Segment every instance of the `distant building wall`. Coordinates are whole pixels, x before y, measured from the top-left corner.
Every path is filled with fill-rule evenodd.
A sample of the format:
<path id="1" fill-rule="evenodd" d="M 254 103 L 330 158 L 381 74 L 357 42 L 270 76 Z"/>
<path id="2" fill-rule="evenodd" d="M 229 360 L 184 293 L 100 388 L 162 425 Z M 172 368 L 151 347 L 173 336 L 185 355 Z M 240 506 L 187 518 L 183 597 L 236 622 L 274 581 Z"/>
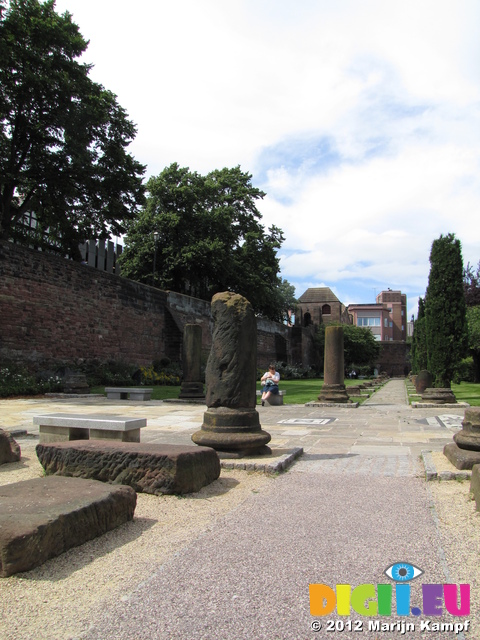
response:
<path id="1" fill-rule="evenodd" d="M 397 290 L 388 290 L 386 291 L 382 291 L 376 298 L 377 303 L 385 305 L 390 310 L 393 331 L 392 332 L 392 339 L 395 340 L 406 341 L 407 335 L 407 302 L 406 295 Z"/>
<path id="2" fill-rule="evenodd" d="M 410 370 L 409 357 L 410 345 L 402 341 L 391 341 L 389 342 L 380 342 L 380 353 L 378 361 L 379 368 L 379 372 L 384 372 L 393 377 L 407 375 Z"/>

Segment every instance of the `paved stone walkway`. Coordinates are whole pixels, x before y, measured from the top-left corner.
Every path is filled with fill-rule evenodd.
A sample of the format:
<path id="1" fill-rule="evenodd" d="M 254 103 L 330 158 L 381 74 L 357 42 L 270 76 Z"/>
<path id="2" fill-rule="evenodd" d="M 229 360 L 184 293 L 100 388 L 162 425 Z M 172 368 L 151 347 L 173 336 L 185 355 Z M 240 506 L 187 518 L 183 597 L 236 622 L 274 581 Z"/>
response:
<path id="1" fill-rule="evenodd" d="M 408 405 L 404 379 L 392 379 L 357 408 L 329 407 L 307 407 L 303 405 L 286 405 L 279 407 L 257 406 L 262 427 L 272 435 L 271 447 L 275 453 L 284 453 L 301 446 L 305 453 L 296 464 L 301 471 L 396 476 L 416 475 L 422 472 L 419 458 L 422 450 L 441 451 L 460 427 L 465 408 L 442 410 L 441 406 L 431 408 L 413 409 Z M 92 414 L 103 413 L 147 418 L 147 428 L 142 429 L 142 442 L 191 444 L 191 435 L 201 427 L 205 405 L 165 403 L 160 401 L 136 402 L 125 400 L 108 400 L 104 397 L 57 399 L 39 398 L 12 400 L 0 400 L 0 428 L 12 430 L 25 430 L 32 436 L 38 436 L 38 427 L 33 425 L 33 416 L 55 412 Z"/>

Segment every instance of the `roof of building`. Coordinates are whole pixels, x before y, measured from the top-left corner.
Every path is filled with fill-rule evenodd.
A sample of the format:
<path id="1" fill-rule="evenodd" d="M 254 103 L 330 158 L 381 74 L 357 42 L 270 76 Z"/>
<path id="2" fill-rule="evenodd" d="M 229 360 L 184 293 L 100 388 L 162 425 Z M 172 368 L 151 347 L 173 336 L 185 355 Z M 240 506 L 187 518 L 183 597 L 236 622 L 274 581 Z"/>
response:
<path id="1" fill-rule="evenodd" d="M 319 303 L 340 302 L 339 300 L 329 287 L 320 287 L 318 288 L 309 288 L 298 298 L 298 302 L 305 303 Z"/>

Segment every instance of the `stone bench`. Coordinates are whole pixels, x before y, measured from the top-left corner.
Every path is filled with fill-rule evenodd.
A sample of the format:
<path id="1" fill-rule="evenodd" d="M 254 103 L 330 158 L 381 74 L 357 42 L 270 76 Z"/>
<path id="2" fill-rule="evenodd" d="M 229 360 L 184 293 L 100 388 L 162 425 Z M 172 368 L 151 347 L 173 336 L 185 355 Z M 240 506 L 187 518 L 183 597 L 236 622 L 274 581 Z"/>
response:
<path id="1" fill-rule="evenodd" d="M 47 475 L 64 475 L 128 485 L 137 491 L 156 495 L 169 494 L 182 494 L 195 492 L 217 479 L 220 474 L 220 461 L 217 453 L 213 448 L 190 445 L 170 445 L 166 444 L 114 442 L 102 440 L 64 442 L 36 445 L 37 456 Z"/>
<path id="2" fill-rule="evenodd" d="M 284 395 L 286 395 L 286 391 L 284 390 L 279 390 L 278 394 L 271 394 L 269 398 L 265 401 L 272 406 L 279 406 L 284 404 L 283 399 Z M 260 397 L 261 397 L 262 393 L 262 391 L 256 391 L 256 395 Z"/>
<path id="3" fill-rule="evenodd" d="M 33 423 L 39 426 L 39 439 L 40 443 L 56 442 L 76 440 L 103 439 L 108 439 L 126 442 L 140 442 L 140 429 L 147 426 L 146 418 L 129 418 L 111 415 L 87 415 L 65 414 L 48 414 L 33 417 Z"/>
<path id="4" fill-rule="evenodd" d="M 6 577 L 20 572 L 27 571 L 64 552 L 71 548 L 82 544 L 133 519 L 137 496 L 131 487 L 119 485 L 114 486 L 92 480 L 54 476 L 27 480 L 2 486 L 0 498 L 0 577 Z"/>
<path id="5" fill-rule="evenodd" d="M 105 391 L 107 395 L 107 399 L 125 399 L 141 401 L 147 401 L 151 399 L 153 389 L 144 387 L 106 387 Z"/>

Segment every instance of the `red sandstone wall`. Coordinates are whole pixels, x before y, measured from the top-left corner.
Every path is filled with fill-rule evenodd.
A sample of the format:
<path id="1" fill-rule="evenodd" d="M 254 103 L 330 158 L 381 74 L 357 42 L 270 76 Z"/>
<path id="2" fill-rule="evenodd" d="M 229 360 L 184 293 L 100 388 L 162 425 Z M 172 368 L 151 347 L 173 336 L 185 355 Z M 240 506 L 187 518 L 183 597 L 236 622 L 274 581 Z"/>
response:
<path id="1" fill-rule="evenodd" d="M 59 257 L 8 243 L 0 243 L 0 360 L 28 361 L 43 365 L 73 363 L 84 360 L 118 360 L 145 365 L 164 355 L 166 293 Z"/>
<path id="2" fill-rule="evenodd" d="M 140 366 L 151 364 L 153 360 L 168 356 L 172 361 L 181 362 L 183 327 L 188 322 L 202 325 L 203 351 L 205 362 L 210 349 L 213 325 L 210 313 L 210 303 L 177 293 L 162 291 L 52 255 L 31 250 L 23 246 L 0 242 L 0 361 L 11 360 L 21 363 L 30 362 L 42 367 L 77 364 L 82 361 L 119 360 Z M 257 336 L 257 360 L 259 368 L 265 368 L 272 360 L 299 363 L 310 364 L 308 330 L 297 327 L 295 333 L 284 325 L 259 318 Z"/>

